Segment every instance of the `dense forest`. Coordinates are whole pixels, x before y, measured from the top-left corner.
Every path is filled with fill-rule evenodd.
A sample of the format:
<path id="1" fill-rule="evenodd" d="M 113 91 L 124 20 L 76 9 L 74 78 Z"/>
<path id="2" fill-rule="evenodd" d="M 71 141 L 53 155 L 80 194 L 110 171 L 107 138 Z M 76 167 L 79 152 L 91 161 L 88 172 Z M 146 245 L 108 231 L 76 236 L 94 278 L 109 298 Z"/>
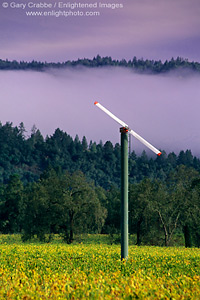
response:
<path id="1" fill-rule="evenodd" d="M 80 142 L 78 135 L 73 139 L 70 135 L 58 128 L 51 136 L 43 137 L 39 129 L 38 130 L 34 124 L 31 130 L 30 136 L 27 136 L 23 122 L 18 126 L 14 126 L 8 122 L 3 125 L 0 122 L 0 183 L 7 184 L 11 175 L 18 174 L 24 184 L 38 180 L 43 172 L 50 167 L 54 169 L 66 170 L 72 173 L 79 170 L 83 172 L 88 180 L 94 182 L 95 186 L 100 186 L 107 190 L 111 186 L 120 187 L 120 154 L 121 148 L 117 142 L 114 146 L 110 141 L 97 143 L 92 141 L 88 142 L 85 135 Z M 129 175 L 130 183 L 137 183 L 147 177 L 152 180 L 154 179 L 164 181 L 176 167 L 182 165 L 193 168 L 200 173 L 200 159 L 193 156 L 190 150 L 182 151 L 177 155 L 172 152 L 167 155 L 163 149 L 161 156 L 148 157 L 144 150 L 140 156 L 136 155 L 134 151 L 129 154 Z"/>
<path id="2" fill-rule="evenodd" d="M 126 59 L 118 60 L 113 59 L 110 57 L 102 57 L 98 55 L 92 59 L 88 59 L 86 58 L 73 61 L 68 60 L 68 61 L 60 63 L 60 62 L 56 63 L 38 62 L 33 60 L 32 62 L 26 62 L 22 61 L 18 62 L 16 60 L 12 61 L 0 59 L 0 70 L 29 70 L 44 71 L 48 68 L 59 68 L 68 67 L 83 66 L 92 68 L 96 67 L 115 66 L 131 68 L 137 72 L 150 73 L 156 74 L 157 73 L 164 73 L 168 72 L 172 70 L 176 70 L 180 69 L 181 72 L 190 70 L 200 73 L 200 62 L 189 62 L 188 59 L 184 59 L 180 57 L 175 58 L 177 59 L 172 58 L 163 62 L 161 60 L 157 61 L 148 59 L 144 60 L 143 58 L 139 59 L 135 57 L 131 60 L 124 60 Z"/>
<path id="3" fill-rule="evenodd" d="M 120 232 L 120 163 L 121 149 L 119 144 L 113 145 L 109 140 L 105 143 L 87 142 L 86 136 L 80 141 L 78 136 L 74 138 L 57 128 L 51 136 L 44 138 L 38 129 L 33 125 L 30 136 L 26 136 L 26 130 L 23 123 L 14 127 L 11 122 L 4 125 L 0 124 L 0 233 L 22 233 L 23 240 L 30 239 L 36 235 L 41 241 L 55 233 L 62 235 L 63 239 L 69 243 L 73 242 L 75 233 L 106 233 L 112 236 Z M 180 235 L 184 237 L 186 247 L 200 246 L 200 159 L 192 155 L 191 150 L 186 150 L 178 154 L 172 153 L 167 154 L 163 151 L 161 157 L 149 158 L 144 151 L 139 157 L 133 152 L 129 154 L 129 233 L 135 235 L 137 244 L 170 245 L 176 235 Z"/>

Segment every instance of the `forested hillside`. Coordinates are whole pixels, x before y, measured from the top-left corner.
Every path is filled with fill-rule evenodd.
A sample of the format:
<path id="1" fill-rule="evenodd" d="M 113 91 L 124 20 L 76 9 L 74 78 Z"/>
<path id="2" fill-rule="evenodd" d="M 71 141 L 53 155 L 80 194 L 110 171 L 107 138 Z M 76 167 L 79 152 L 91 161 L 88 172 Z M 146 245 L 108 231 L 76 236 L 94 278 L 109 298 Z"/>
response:
<path id="1" fill-rule="evenodd" d="M 7 122 L 5 125 L 0 124 L 0 183 L 7 183 L 10 176 L 14 173 L 19 175 L 23 183 L 25 184 L 39 179 L 43 171 L 50 167 L 64 171 L 74 172 L 80 170 L 86 175 L 87 179 L 94 182 L 96 186 L 100 186 L 107 190 L 113 185 L 119 188 L 120 182 L 120 146 L 118 143 L 114 145 L 109 141 L 104 144 L 101 142 L 98 144 L 92 141 L 88 142 L 85 136 L 80 142 L 78 135 L 74 139 L 68 134 L 57 128 L 52 136 L 48 136 L 44 139 L 39 129 L 33 126 L 30 136 L 26 138 L 26 130 L 22 122 L 18 127 Z M 146 177 L 153 179 L 165 180 L 170 173 L 180 165 L 184 165 L 188 167 L 192 167 L 199 172 L 200 170 L 200 159 L 193 156 L 190 150 L 185 151 L 181 151 L 178 156 L 174 153 L 167 154 L 162 150 L 162 156 L 151 158 L 146 155 L 145 151 L 139 156 L 132 152 L 129 158 L 129 164 L 130 182 L 133 183 L 139 182 Z"/>
<path id="2" fill-rule="evenodd" d="M 0 126 L 0 231 L 4 233 L 11 233 L 22 232 L 24 240 L 36 235 L 42 240 L 46 234 L 60 233 L 67 242 L 73 242 L 74 233 L 82 232 L 115 233 L 120 231 L 120 194 L 119 190 L 120 184 L 120 144 L 113 145 L 110 141 L 104 143 L 87 142 L 86 136 L 80 141 L 77 135 L 74 139 L 69 135 L 57 128 L 52 136 L 43 137 L 37 128 L 33 126 L 31 134 L 28 138 L 23 123 L 16 128 L 10 122 Z M 137 244 L 161 244 L 169 245 L 175 232 L 184 234 L 186 246 L 196 245 L 200 247 L 200 159 L 192 155 L 191 150 L 182 151 L 177 155 L 173 153 L 165 154 L 164 150 L 161 157 L 149 158 L 144 151 L 139 157 L 134 152 L 130 153 L 129 162 L 129 178 L 130 182 L 129 195 L 129 207 L 130 233 L 137 235 Z"/>
<path id="3" fill-rule="evenodd" d="M 126 61 L 125 59 L 119 60 L 112 59 L 111 57 L 102 57 L 98 55 L 92 59 L 88 59 L 86 58 L 73 61 L 68 60 L 68 61 L 60 63 L 60 62 L 56 63 L 38 62 L 39 61 L 26 62 L 22 61 L 18 62 L 17 61 L 1 60 L 0 58 L 0 70 L 32 70 L 43 71 L 49 68 L 59 68 L 68 67 L 83 66 L 92 68 L 97 67 L 113 66 L 126 67 L 134 70 L 138 72 L 149 73 L 165 73 L 169 71 L 180 69 L 182 73 L 185 70 L 189 70 L 197 72 L 200 72 L 200 62 L 189 62 L 188 59 L 184 59 L 180 57 L 175 58 L 177 59 L 172 58 L 163 62 L 161 60 L 157 61 L 148 59 L 144 60 L 143 58 L 139 59 L 135 57 L 131 60 Z"/>

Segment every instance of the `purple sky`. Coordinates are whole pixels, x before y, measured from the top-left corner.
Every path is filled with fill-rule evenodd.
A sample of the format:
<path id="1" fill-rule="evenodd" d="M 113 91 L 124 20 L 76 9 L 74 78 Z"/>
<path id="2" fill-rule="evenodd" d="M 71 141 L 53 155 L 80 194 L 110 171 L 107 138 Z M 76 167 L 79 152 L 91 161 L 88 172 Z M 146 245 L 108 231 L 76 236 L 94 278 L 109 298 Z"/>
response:
<path id="1" fill-rule="evenodd" d="M 200 137 L 199 132 L 200 90 L 200 77 L 193 74 L 185 77 L 180 74 L 170 74 L 166 76 L 138 75 L 126 69 L 114 68 L 91 70 L 83 68 L 72 70 L 55 71 L 50 70 L 46 73 L 22 71 L 0 71 L 0 100 L 1 108 L 0 119 L 2 123 L 9 121 L 17 125 L 22 121 L 29 132 L 34 123 L 39 128 L 44 136 L 50 135 L 59 127 L 74 137 L 77 133 L 81 139 L 84 134 L 89 141 L 110 140 L 115 143 L 119 141 L 119 126 L 100 111 L 93 105 L 93 101 L 99 101 L 157 148 L 177 152 L 181 150 L 191 149 L 194 154 L 199 156 Z M 102 56 L 111 56 L 117 59 L 132 59 L 134 55 L 139 58 L 161 60 L 169 59 L 179 56 L 200 62 L 200 0 L 127 0 L 101 1 L 101 3 L 118 3 L 123 4 L 123 8 L 109 9 L 90 9 L 90 11 L 99 11 L 101 16 L 85 17 L 27 17 L 26 12 L 44 12 L 44 9 L 12 8 L 10 3 L 24 4 L 32 3 L 28 0 L 13 1 L 7 0 L 1 2 L 8 3 L 8 7 L 4 9 L 0 3 L 0 59 L 18 60 L 63 61 L 85 57 L 92 58 L 98 54 Z M 134 140 L 132 145 L 137 152 L 142 150 L 142 145 Z M 45 2 L 53 5 L 59 1 L 47 0 L 31 2 L 36 3 Z M 81 0 L 80 3 L 96 3 L 95 0 Z M 52 9 L 48 11 L 56 11 L 60 9 Z M 63 0 L 65 4 L 71 1 Z"/>
<path id="2" fill-rule="evenodd" d="M 0 58 L 4 59 L 29 60 L 64 61 L 70 59 L 74 59 L 86 57 L 91 58 L 99 54 L 103 56 L 111 56 L 114 58 L 123 58 L 130 59 L 134 56 L 152 59 L 160 59 L 164 60 L 179 56 L 186 58 L 190 60 L 200 61 L 200 4 L 199 0 L 130 0 L 101 1 L 104 3 L 119 3 L 123 4 L 123 8 L 109 9 L 101 9 L 99 8 L 70 10 L 73 11 L 99 11 L 101 16 L 85 17 L 66 17 L 62 16 L 58 17 L 29 17 L 25 14 L 28 12 L 44 12 L 44 9 L 32 8 L 27 7 L 31 1 L 27 0 L 14 1 L 10 0 L 4 0 L 9 4 L 8 8 L 3 8 L 0 3 Z M 26 3 L 26 9 L 9 7 L 13 2 L 17 4 L 22 3 Z M 73 1 L 71 3 L 79 2 L 82 3 L 99 3 L 100 1 L 90 0 Z M 34 3 L 46 2 L 53 5 L 61 1 L 49 0 L 44 1 L 32 1 Z M 49 8 L 47 11 L 69 11 L 70 9 Z M 71 1 L 63 0 L 65 4 Z"/>

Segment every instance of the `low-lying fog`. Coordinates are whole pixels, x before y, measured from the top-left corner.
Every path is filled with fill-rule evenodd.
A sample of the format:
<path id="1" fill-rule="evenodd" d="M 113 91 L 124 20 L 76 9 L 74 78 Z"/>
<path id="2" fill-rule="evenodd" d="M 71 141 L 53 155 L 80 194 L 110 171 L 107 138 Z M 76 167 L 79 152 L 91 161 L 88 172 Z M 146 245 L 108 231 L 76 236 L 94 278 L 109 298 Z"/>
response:
<path id="1" fill-rule="evenodd" d="M 75 69 L 49 70 L 45 72 L 21 71 L 0 71 L 0 101 L 1 107 L 0 120 L 4 125 L 7 120 L 17 126 L 23 121 L 29 135 L 34 123 L 44 136 L 53 134 L 57 127 L 74 137 L 77 133 L 80 139 L 85 135 L 88 141 L 92 140 L 97 142 L 110 140 L 114 143 L 120 142 L 119 125 L 95 106 L 93 101 L 98 101 L 126 123 L 135 131 L 146 139 L 156 147 L 169 153 L 173 151 L 177 153 L 181 150 L 191 149 L 194 155 L 200 156 L 200 81 L 200 75 L 191 74 L 171 73 L 167 75 L 139 75 L 129 69 L 121 68 L 104 68 L 92 69 L 80 67 Z M 132 148 L 139 154 L 145 147 L 132 137 Z"/>

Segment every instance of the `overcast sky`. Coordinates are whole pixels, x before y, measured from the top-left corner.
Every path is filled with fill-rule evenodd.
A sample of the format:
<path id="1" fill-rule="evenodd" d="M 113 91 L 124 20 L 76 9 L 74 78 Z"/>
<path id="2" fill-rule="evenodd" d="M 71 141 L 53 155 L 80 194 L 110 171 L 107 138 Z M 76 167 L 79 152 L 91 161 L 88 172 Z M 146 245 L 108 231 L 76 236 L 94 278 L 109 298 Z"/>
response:
<path id="1" fill-rule="evenodd" d="M 113 68 L 93 69 L 77 68 L 58 71 L 39 72 L 17 71 L 0 71 L 0 119 L 2 123 L 9 121 L 16 125 L 23 121 L 29 133 L 33 123 L 39 128 L 44 136 L 53 134 L 54 130 L 58 127 L 74 137 L 77 133 L 81 139 L 83 135 L 96 142 L 110 140 L 114 143 L 119 141 L 119 126 L 100 111 L 93 105 L 94 101 L 98 101 L 127 123 L 134 130 L 140 134 L 159 149 L 169 152 L 191 149 L 195 155 L 199 156 L 200 150 L 199 118 L 200 104 L 200 77 L 191 73 L 186 76 L 182 74 L 154 75 L 138 75 L 129 69 Z M 100 1 L 90 0 L 71 1 L 63 0 L 62 4 L 92 4 L 97 7 L 86 9 L 58 8 L 58 1 L 53 0 L 39 1 L 19 0 L 15 1 L 7 0 L 2 0 L 0 6 L 0 59 L 32 61 L 33 60 L 60 62 L 80 58 L 92 58 L 98 54 L 102 56 L 111 56 L 116 59 L 130 59 L 134 57 L 147 59 L 164 60 L 179 56 L 194 61 L 200 61 L 200 0 L 105 0 L 100 3 L 120 4 L 120 8 L 98 8 Z M 65 13 L 98 13 L 100 16 L 61 16 Z M 27 7 L 40 3 L 46 3 L 53 6 L 47 9 Z M 48 12 L 53 16 L 26 16 L 34 12 L 41 13 Z M 132 145 L 136 151 L 142 150 L 140 144 L 134 140 Z"/>
<path id="2" fill-rule="evenodd" d="M 200 61 L 200 0 L 112 0 L 98 1 L 92 0 L 69 1 L 65 0 L 61 1 L 52 0 L 40 1 L 19 0 L 15 1 L 9 0 L 0 0 L 5 4 L 0 4 L 0 59 L 30 60 L 61 61 L 86 57 L 92 58 L 98 54 L 102 56 L 111 56 L 119 59 L 123 58 L 130 59 L 134 56 L 157 60 L 160 59 L 164 60 L 179 56 L 186 58 L 190 60 Z M 78 8 L 74 9 L 66 8 L 58 8 L 58 2 L 66 4 L 69 3 L 93 4 L 97 3 L 97 8 L 86 9 Z M 76 12 L 86 13 L 86 11 L 100 13 L 100 15 L 88 17 L 84 16 L 62 16 L 56 17 L 55 14 L 59 12 Z M 99 3 L 110 3 L 115 4 L 119 3 L 124 8 L 99 8 Z M 52 8 L 45 9 L 41 8 L 29 8 L 35 3 L 43 3 L 52 4 Z M 27 16 L 27 12 L 29 13 L 40 12 L 44 13 L 45 10 L 55 16 L 39 16 Z M 22 4 L 26 4 L 26 8 L 22 9 Z M 53 8 L 56 2 L 57 7 Z"/>

